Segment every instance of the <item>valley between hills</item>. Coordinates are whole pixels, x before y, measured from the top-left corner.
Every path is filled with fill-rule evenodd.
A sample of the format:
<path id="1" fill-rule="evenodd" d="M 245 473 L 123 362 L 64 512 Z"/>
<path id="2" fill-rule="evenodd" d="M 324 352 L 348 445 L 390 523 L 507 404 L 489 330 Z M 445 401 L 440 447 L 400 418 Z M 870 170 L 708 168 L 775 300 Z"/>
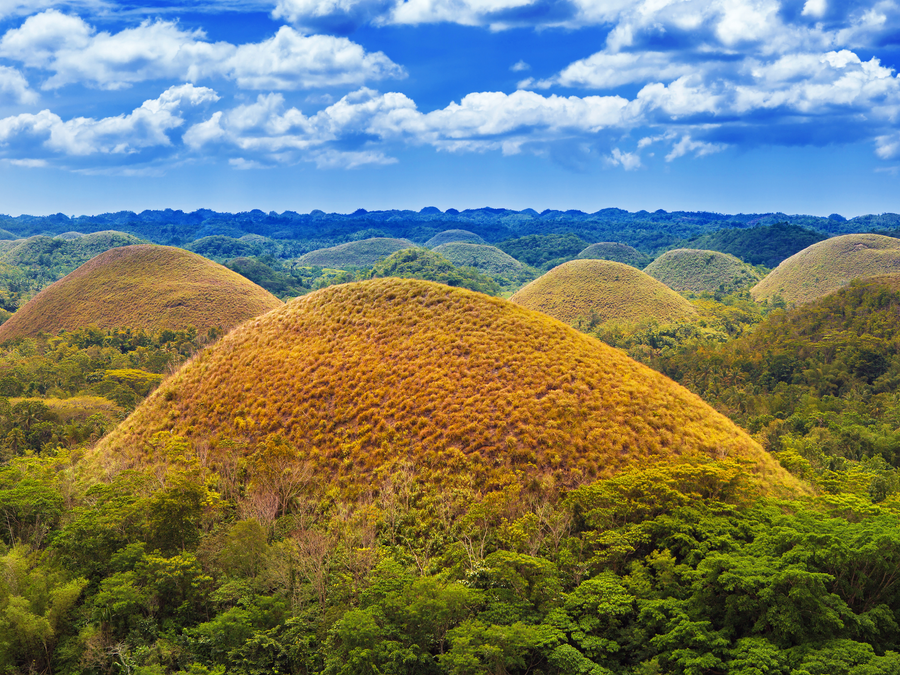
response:
<path id="1" fill-rule="evenodd" d="M 392 675 L 891 675 L 900 667 L 900 215 L 840 217 L 692 213 L 426 209 L 346 214 L 129 212 L 98 215 L 0 218 L 0 673 L 179 675 L 263 674 Z"/>

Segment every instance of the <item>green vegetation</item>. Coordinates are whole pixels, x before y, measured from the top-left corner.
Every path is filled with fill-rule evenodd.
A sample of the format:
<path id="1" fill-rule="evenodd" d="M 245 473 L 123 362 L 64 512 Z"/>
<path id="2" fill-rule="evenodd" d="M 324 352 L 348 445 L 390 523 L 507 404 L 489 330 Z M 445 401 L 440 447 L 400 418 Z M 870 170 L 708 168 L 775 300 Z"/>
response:
<path id="1" fill-rule="evenodd" d="M 900 239 L 871 234 L 853 234 L 832 238 L 813 245 L 789 258 L 751 289 L 751 294 L 756 301 L 769 300 L 778 297 L 789 303 L 805 303 L 824 296 L 848 284 L 853 280 L 900 272 Z"/>
<path id="2" fill-rule="evenodd" d="M 497 281 L 505 292 L 513 292 L 518 289 L 524 284 L 539 276 L 540 272 L 518 261 L 497 248 L 492 246 L 469 243 L 447 243 L 434 248 L 433 251 L 443 256 L 456 266 L 473 268 L 491 277 Z"/>
<path id="3" fill-rule="evenodd" d="M 400 250 L 417 247 L 412 242 L 405 239 L 399 239 L 379 237 L 346 243 L 332 247 L 313 251 L 297 258 L 296 264 L 300 266 L 311 266 L 347 270 L 371 266 L 375 263 Z"/>
<path id="4" fill-rule="evenodd" d="M 643 461 L 676 462 L 729 449 L 730 456 L 751 460 L 762 481 L 778 480 L 779 471 L 746 435 L 674 383 L 612 349 L 549 318 L 498 299 L 422 281 L 384 279 L 333 287 L 304 297 L 239 328 L 193 360 L 142 404 L 131 418 L 99 444 L 96 460 L 111 468 L 159 462 L 151 441 L 159 432 L 172 433 L 209 447 L 224 464 L 259 450 L 276 435 L 295 446 L 320 481 L 327 477 L 353 495 L 375 477 L 412 461 L 422 481 L 439 484 L 454 475 L 464 476 L 476 489 L 496 488 L 519 474 L 542 479 L 552 476 L 557 485 L 579 484 Z"/>
<path id="5" fill-rule="evenodd" d="M 112 249 L 98 256 L 38 294 L 0 327 L 0 341 L 35 336 L 42 332 L 55 334 L 62 330 L 73 330 L 90 325 L 106 328 L 130 327 L 153 331 L 194 327 L 204 333 L 212 328 L 226 329 L 281 305 L 280 301 L 267 291 L 223 266 L 181 249 L 151 245 L 138 245 Z"/>
<path id="6" fill-rule="evenodd" d="M 391 277 L 432 281 L 460 288 L 466 288 L 491 295 L 500 295 L 500 287 L 494 279 L 472 267 L 457 267 L 438 252 L 417 248 L 400 250 L 373 266 L 371 270 L 361 271 L 357 278 L 380 278 Z"/>
<path id="7" fill-rule="evenodd" d="M 717 252 L 693 249 L 675 249 L 662 255 L 645 268 L 644 272 L 676 291 L 711 292 L 730 293 L 748 288 L 758 282 L 762 277 L 753 268 L 731 255 Z"/>
<path id="8" fill-rule="evenodd" d="M 577 255 L 575 259 L 593 259 L 608 260 L 622 263 L 630 265 L 639 269 L 643 269 L 651 262 L 651 258 L 643 253 L 632 247 L 622 243 L 606 242 L 601 242 L 589 245 Z"/>
<path id="9" fill-rule="evenodd" d="M 259 259 L 243 257 L 238 257 L 226 263 L 226 267 L 239 274 L 283 300 L 309 292 L 310 288 L 294 277 L 281 271 L 274 269 Z"/>
<path id="10" fill-rule="evenodd" d="M 748 228 L 723 228 L 687 241 L 691 248 L 716 251 L 731 254 L 752 265 L 761 265 L 772 269 L 792 255 L 827 238 L 825 234 L 797 225 L 783 222 L 770 225 L 765 225 Z"/>
<path id="11" fill-rule="evenodd" d="M 573 234 L 528 235 L 520 238 L 506 240 L 498 243 L 497 247 L 514 258 L 531 266 L 546 270 L 574 258 L 587 247 L 588 242 Z"/>
<path id="12" fill-rule="evenodd" d="M 467 230 L 457 229 L 451 229 L 439 233 L 424 243 L 425 248 L 434 249 L 445 244 L 456 243 L 487 244 L 479 235 Z"/>
<path id="13" fill-rule="evenodd" d="M 530 309 L 540 311 L 560 320 L 581 328 L 593 328 L 600 324 L 613 321 L 627 322 L 642 321 L 668 322 L 696 317 L 697 312 L 688 301 L 666 286 L 644 273 L 625 264 L 602 260 L 576 260 L 558 266 L 524 287 L 511 297 L 512 301 Z"/>

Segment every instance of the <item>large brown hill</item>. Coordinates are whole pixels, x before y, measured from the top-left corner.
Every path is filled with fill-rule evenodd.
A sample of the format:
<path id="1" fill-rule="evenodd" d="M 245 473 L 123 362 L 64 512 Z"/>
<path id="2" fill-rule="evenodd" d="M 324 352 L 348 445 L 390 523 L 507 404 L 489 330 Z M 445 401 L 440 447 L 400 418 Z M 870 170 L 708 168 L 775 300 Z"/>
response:
<path id="1" fill-rule="evenodd" d="M 644 463 L 669 463 L 708 457 L 747 460 L 749 469 L 766 484 L 791 479 L 744 431 L 685 389 L 620 352 L 545 315 L 482 294 L 425 281 L 387 278 L 335 286 L 294 300 L 283 307 L 242 325 L 183 366 L 97 447 L 94 458 L 108 473 L 167 461 L 154 437 L 162 431 L 186 438 L 203 451 L 203 462 L 217 471 L 233 471 L 242 459 L 279 437 L 297 447 L 318 479 L 357 492 L 400 465 L 412 466 L 420 479 L 442 484 L 449 476 L 464 477 L 477 487 L 490 488 L 517 472 L 536 479 L 552 474 L 564 485 L 573 485 Z"/>
<path id="2" fill-rule="evenodd" d="M 790 303 L 803 303 L 815 300 L 831 293 L 855 280 L 900 272 L 900 239 L 876 234 L 849 234 L 824 240 L 806 248 L 783 261 L 750 291 L 753 298 L 758 301 L 768 300 L 778 296 Z"/>
<path id="3" fill-rule="evenodd" d="M 641 271 L 625 264 L 606 260 L 580 259 L 559 265 L 518 291 L 510 300 L 527 308 L 537 310 L 567 323 L 574 324 L 581 320 L 589 320 L 593 323 L 604 323 L 610 321 L 641 321 L 649 319 L 667 322 L 696 317 L 698 312 L 687 300 L 660 282 Z"/>
<path id="4" fill-rule="evenodd" d="M 152 331 L 193 327 L 202 332 L 214 327 L 227 329 L 284 304 L 267 291 L 233 271 L 191 252 L 176 248 L 146 244 L 114 248 L 95 257 L 62 279 L 47 287 L 21 308 L 0 327 L 0 341 L 21 337 L 30 337 L 42 332 L 53 334 L 92 325 L 102 328 L 132 327 Z"/>

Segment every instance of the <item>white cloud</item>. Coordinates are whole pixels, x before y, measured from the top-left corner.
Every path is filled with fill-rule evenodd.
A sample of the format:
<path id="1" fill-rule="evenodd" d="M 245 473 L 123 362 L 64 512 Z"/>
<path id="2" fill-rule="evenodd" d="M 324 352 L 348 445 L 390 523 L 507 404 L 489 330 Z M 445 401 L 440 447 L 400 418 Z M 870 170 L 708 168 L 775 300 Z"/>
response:
<path id="1" fill-rule="evenodd" d="M 882 159 L 894 159 L 900 156 L 900 132 L 879 136 L 875 139 L 876 145 L 876 155 Z"/>
<path id="2" fill-rule="evenodd" d="M 727 147 L 722 144 L 710 143 L 699 141 L 695 141 L 688 136 L 684 136 L 674 145 L 672 149 L 665 157 L 666 161 L 670 162 L 677 158 L 684 156 L 690 153 L 694 153 L 695 157 L 700 157 L 722 151 Z"/>
<path id="3" fill-rule="evenodd" d="M 671 55 L 663 52 L 643 52 L 639 53 L 623 52 L 615 53 L 599 52 L 589 57 L 572 63 L 553 78 L 533 83 L 537 88 L 548 88 L 554 85 L 599 89 L 615 88 L 626 84 L 656 81 L 669 81 L 696 71 L 694 66 L 673 60 Z"/>
<path id="4" fill-rule="evenodd" d="M 522 72 L 530 70 L 531 66 L 523 60 L 521 59 L 509 68 L 513 72 Z"/>
<path id="5" fill-rule="evenodd" d="M 618 148 L 613 148 L 611 155 L 607 159 L 607 163 L 613 166 L 620 166 L 627 171 L 639 169 L 643 166 L 639 154 L 623 152 Z"/>
<path id="6" fill-rule="evenodd" d="M 0 96 L 6 96 L 10 97 L 20 104 L 31 104 L 37 102 L 38 96 L 30 87 L 24 76 L 16 69 L 4 66 L 0 66 Z"/>
<path id="7" fill-rule="evenodd" d="M 56 89 L 76 82 L 105 89 L 122 89 L 139 82 L 163 79 L 175 79 L 192 82 L 218 77 L 235 81 L 239 87 L 250 89 L 291 89 L 332 86 L 357 86 L 366 81 L 406 76 L 404 70 L 380 52 L 370 53 L 348 39 L 328 36 L 303 36 L 290 27 L 283 27 L 271 38 L 259 43 L 236 46 L 225 42 L 209 42 L 201 30 L 184 31 L 175 23 L 165 21 L 145 22 L 117 33 L 99 32 L 78 17 L 65 15 L 55 9 L 27 18 L 21 27 L 8 31 L 0 41 L 0 55 L 52 73 L 42 84 L 43 89 Z"/>

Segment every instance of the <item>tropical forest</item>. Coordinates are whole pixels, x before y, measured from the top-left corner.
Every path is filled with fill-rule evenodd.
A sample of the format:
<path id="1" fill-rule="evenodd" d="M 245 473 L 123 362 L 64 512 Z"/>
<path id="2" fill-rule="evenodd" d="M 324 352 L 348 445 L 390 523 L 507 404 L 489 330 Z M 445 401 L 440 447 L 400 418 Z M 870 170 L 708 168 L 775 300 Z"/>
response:
<path id="1" fill-rule="evenodd" d="M 900 216 L 888 213 L 857 218 L 688 212 L 455 210 L 430 207 L 420 211 L 284 212 L 145 211 L 83 216 L 0 217 L 0 675 L 900 675 Z"/>

